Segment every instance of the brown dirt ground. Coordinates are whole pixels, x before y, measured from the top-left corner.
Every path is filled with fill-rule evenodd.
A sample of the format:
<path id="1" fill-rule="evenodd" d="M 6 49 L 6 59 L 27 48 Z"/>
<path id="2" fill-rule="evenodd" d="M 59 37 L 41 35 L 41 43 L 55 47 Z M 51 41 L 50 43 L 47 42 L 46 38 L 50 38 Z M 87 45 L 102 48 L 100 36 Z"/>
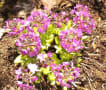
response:
<path id="1" fill-rule="evenodd" d="M 86 43 L 85 41 L 86 47 L 82 52 L 83 56 L 82 57 L 83 61 L 81 62 L 80 71 L 80 75 L 78 79 L 77 78 L 77 83 L 78 87 L 76 89 L 75 87 L 71 90 L 106 90 L 106 47 L 106 20 L 105 11 L 104 7 L 100 8 L 100 11 L 94 8 L 94 4 L 88 3 L 83 0 L 81 1 L 84 1 L 80 3 L 82 3 L 89 6 L 89 8 L 91 12 L 92 16 L 94 19 L 96 23 L 96 28 L 92 33 L 89 40 Z M 13 63 L 16 56 L 18 55 L 16 51 L 15 43 L 16 37 L 11 37 L 7 35 L 9 34 L 4 34 L 1 40 L 0 41 L 0 90 L 21 90 L 16 86 L 15 82 L 16 83 L 14 71 L 15 69 L 14 63 Z M 69 0 L 64 0 L 64 3 L 63 1 L 60 5 L 60 1 L 59 3 L 56 8 L 56 9 L 61 10 L 61 8 L 63 5 L 66 11 L 70 6 L 71 5 L 72 7 L 72 3 L 68 5 L 67 5 L 68 3 L 65 1 L 68 1 Z M 44 89 L 40 89 L 38 90 L 42 90 Z M 49 89 L 52 90 L 54 89 Z M 55 88 L 54 90 L 56 90 Z M 59 90 L 58 88 L 57 90 Z"/>

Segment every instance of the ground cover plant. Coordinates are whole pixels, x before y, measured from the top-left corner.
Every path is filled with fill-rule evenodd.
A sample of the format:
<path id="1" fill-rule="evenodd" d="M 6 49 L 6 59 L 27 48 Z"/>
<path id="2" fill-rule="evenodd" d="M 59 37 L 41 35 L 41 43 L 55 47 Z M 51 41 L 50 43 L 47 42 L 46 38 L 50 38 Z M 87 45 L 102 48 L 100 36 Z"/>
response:
<path id="1" fill-rule="evenodd" d="M 71 88 L 72 85 L 77 86 L 75 80 L 78 78 L 79 74 L 79 70 L 78 68 L 80 64 L 81 60 L 80 55 L 81 57 L 81 51 L 84 47 L 84 43 L 83 41 L 88 39 L 89 33 L 90 35 L 92 31 L 95 27 L 95 24 L 90 14 L 87 6 L 82 6 L 84 5 L 77 4 L 74 8 L 74 9 L 70 11 L 70 18 L 69 15 L 68 17 L 66 12 L 61 12 L 60 14 L 54 13 L 51 11 L 47 14 L 43 12 L 39 11 L 34 11 L 27 19 L 23 20 L 17 18 L 9 21 L 6 21 L 6 24 L 5 29 L 10 29 L 9 35 L 12 36 L 18 36 L 19 38 L 20 39 L 16 40 L 17 51 L 20 55 L 14 60 L 15 64 L 20 64 L 17 70 L 15 70 L 15 73 L 17 77 L 17 85 L 24 90 L 28 89 L 32 90 L 37 87 L 35 87 L 35 83 L 39 83 L 42 82 L 42 76 L 44 75 L 46 78 L 48 83 L 52 85 L 57 85 L 63 87 L 63 89 Z"/>

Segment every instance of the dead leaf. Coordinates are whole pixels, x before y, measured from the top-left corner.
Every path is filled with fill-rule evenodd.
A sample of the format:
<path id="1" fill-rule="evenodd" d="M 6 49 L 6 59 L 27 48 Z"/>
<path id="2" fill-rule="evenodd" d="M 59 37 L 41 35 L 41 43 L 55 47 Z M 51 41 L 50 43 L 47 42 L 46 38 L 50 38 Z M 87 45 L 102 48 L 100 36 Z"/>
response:
<path id="1" fill-rule="evenodd" d="M 94 50 L 97 48 L 97 45 L 95 41 L 92 43 L 92 46 Z"/>

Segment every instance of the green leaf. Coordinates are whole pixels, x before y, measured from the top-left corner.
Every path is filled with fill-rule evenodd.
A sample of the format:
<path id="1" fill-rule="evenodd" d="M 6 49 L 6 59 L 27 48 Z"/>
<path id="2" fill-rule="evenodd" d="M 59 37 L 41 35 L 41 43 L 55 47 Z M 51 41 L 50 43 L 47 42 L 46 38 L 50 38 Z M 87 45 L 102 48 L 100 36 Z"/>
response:
<path id="1" fill-rule="evenodd" d="M 75 56 L 76 56 L 76 53 L 75 52 L 71 52 L 70 55 Z"/>
<path id="2" fill-rule="evenodd" d="M 48 76 L 48 80 L 53 81 L 55 81 L 55 75 L 52 73 L 51 72 Z"/>
<path id="3" fill-rule="evenodd" d="M 56 30 L 53 24 L 50 24 L 48 28 L 44 34 L 40 34 L 40 38 L 42 43 L 43 49 L 44 51 L 44 49 L 47 50 L 48 50 L 48 49 L 53 41 L 54 39 L 54 34 Z"/>
<path id="4" fill-rule="evenodd" d="M 81 39 L 84 41 L 90 40 L 89 39 L 90 37 L 86 35 L 84 37 L 83 35 Z"/>
<path id="5" fill-rule="evenodd" d="M 78 63 L 79 63 L 83 60 L 81 58 L 78 58 Z"/>
<path id="6" fill-rule="evenodd" d="M 36 61 L 36 56 L 32 58 L 27 55 L 22 55 L 21 59 L 22 61 L 21 65 L 26 66 L 27 66 L 27 64 L 31 63 L 35 63 Z"/>
<path id="7" fill-rule="evenodd" d="M 62 49 L 63 48 L 59 45 L 55 45 L 56 51 L 56 53 L 61 53 Z"/>
<path id="8" fill-rule="evenodd" d="M 71 29 L 69 28 L 73 26 L 71 25 L 73 25 L 71 20 L 69 20 L 65 29 L 66 30 L 67 29 Z"/>
<path id="9" fill-rule="evenodd" d="M 77 54 L 77 56 L 82 56 L 82 53 L 81 55 L 80 50 Z"/>
<path id="10" fill-rule="evenodd" d="M 60 35 L 60 29 L 56 28 L 55 30 L 54 28 L 54 32 L 56 35 Z"/>
<path id="11" fill-rule="evenodd" d="M 40 80 L 36 80 L 35 83 L 40 83 L 42 81 Z"/>
<path id="12" fill-rule="evenodd" d="M 80 64 L 75 65 L 78 67 L 80 67 Z"/>
<path id="13" fill-rule="evenodd" d="M 62 90 L 68 90 L 68 88 L 67 87 L 63 87 Z"/>
<path id="14" fill-rule="evenodd" d="M 49 66 L 45 68 L 41 68 L 41 72 L 42 71 L 44 75 L 46 75 L 50 73 L 50 67 Z"/>
<path id="15" fill-rule="evenodd" d="M 60 30 L 65 30 L 66 26 L 63 22 L 62 24 L 62 28 L 61 26 Z"/>
<path id="16" fill-rule="evenodd" d="M 71 60 L 73 56 L 69 53 L 65 52 L 62 52 L 60 55 L 62 61 L 70 61 Z"/>
<path id="17" fill-rule="evenodd" d="M 33 27 L 34 32 L 37 33 L 39 32 L 37 31 L 38 27 Z"/>
<path id="18" fill-rule="evenodd" d="M 16 57 L 14 61 L 15 64 L 23 63 L 22 59 L 22 55 L 20 55 Z"/>
<path id="19" fill-rule="evenodd" d="M 51 44 L 53 42 L 54 36 L 55 35 L 50 35 L 50 39 L 46 40 L 46 43 Z"/>
<path id="20" fill-rule="evenodd" d="M 54 53 L 52 54 L 52 58 L 54 61 L 54 63 L 59 64 L 60 62 L 60 60 L 58 59 L 56 54 Z"/>
<path id="21" fill-rule="evenodd" d="M 55 39 L 55 43 L 58 44 L 60 43 L 59 37 L 56 36 Z"/>
<path id="22" fill-rule="evenodd" d="M 53 81 L 49 84 L 54 85 L 57 83 L 54 81 Z"/>

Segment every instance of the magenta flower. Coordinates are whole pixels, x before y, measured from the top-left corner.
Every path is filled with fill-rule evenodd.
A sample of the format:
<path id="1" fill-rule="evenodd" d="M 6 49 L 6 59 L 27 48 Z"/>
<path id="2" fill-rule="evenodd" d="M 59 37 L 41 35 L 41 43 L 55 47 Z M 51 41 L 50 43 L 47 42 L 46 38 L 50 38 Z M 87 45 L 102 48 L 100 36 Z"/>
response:
<path id="1" fill-rule="evenodd" d="M 17 84 L 22 90 L 34 90 L 34 87 L 32 86 L 35 82 L 36 80 L 37 82 L 38 78 L 35 74 L 35 72 L 39 71 L 38 68 L 39 67 L 35 64 L 30 64 L 32 63 L 28 64 L 28 66 L 24 69 L 21 68 L 21 69 L 21 73 L 16 73 L 17 77 L 20 75 L 21 78 L 16 78 L 18 79 Z M 19 71 L 20 69 L 20 68 L 18 69 Z"/>
<path id="2" fill-rule="evenodd" d="M 58 14 L 56 13 L 53 15 L 53 19 L 56 20 L 58 16 Z"/>
<path id="3" fill-rule="evenodd" d="M 95 30 L 95 24 L 92 18 L 91 17 L 90 12 L 89 14 L 88 7 L 86 6 L 82 6 L 84 5 L 77 4 L 75 8 L 74 6 L 74 11 L 73 9 L 70 13 L 72 16 L 74 14 L 75 17 L 73 18 L 73 22 L 77 27 L 77 28 L 82 30 L 82 32 L 87 32 L 85 33 L 91 34 L 91 32 L 94 28 Z"/>
<path id="4" fill-rule="evenodd" d="M 53 53 L 49 52 L 47 54 L 49 58 L 52 58 L 52 54 Z"/>
<path id="5" fill-rule="evenodd" d="M 19 87 L 23 89 L 21 90 L 34 90 L 33 86 L 26 84 L 18 84 Z"/>
<path id="6" fill-rule="evenodd" d="M 16 35 L 23 31 L 24 29 L 24 27 L 23 20 L 16 18 L 18 19 L 14 18 L 13 20 L 9 20 L 5 22 L 6 24 L 5 29 L 9 29 L 10 30 L 9 35 L 11 36 Z"/>
<path id="7" fill-rule="evenodd" d="M 70 30 L 66 30 L 61 32 L 59 37 L 60 39 L 60 43 L 63 48 L 68 52 L 73 52 L 74 50 L 74 52 L 78 51 L 78 50 L 83 48 L 82 44 L 81 46 L 82 43 L 80 39 L 82 35 L 81 31 L 79 30 L 74 30 L 72 27 Z"/>
<path id="8" fill-rule="evenodd" d="M 78 68 L 74 67 L 75 66 L 71 64 L 74 62 L 64 62 L 61 64 L 57 65 L 54 63 L 50 64 L 51 69 L 53 72 L 55 76 L 56 80 L 60 85 L 61 86 L 69 88 L 71 87 L 71 83 L 75 81 L 76 77 L 77 79 L 79 75 L 79 71 Z M 72 66 L 71 67 L 71 65 L 72 65 Z"/>
<path id="9" fill-rule="evenodd" d="M 40 39 L 38 35 L 32 32 L 28 32 L 30 33 L 23 34 L 18 38 L 20 39 L 16 41 L 16 45 L 17 45 L 19 50 L 21 53 L 21 54 L 25 55 L 29 55 L 31 57 L 36 56 L 39 52 L 41 48 L 41 43 Z"/>
<path id="10" fill-rule="evenodd" d="M 50 66 L 52 71 L 56 70 L 56 64 L 55 63 L 51 63 Z"/>
<path id="11" fill-rule="evenodd" d="M 67 24 L 69 20 L 68 16 L 66 19 L 65 17 L 65 21 Z"/>
<path id="12" fill-rule="evenodd" d="M 79 69 L 78 68 L 74 68 L 75 78 L 78 78 L 79 74 Z"/>
<path id="13" fill-rule="evenodd" d="M 48 24 L 44 24 L 43 26 L 39 27 L 37 31 L 41 33 L 45 33 L 46 30 L 48 26 Z"/>
<path id="14" fill-rule="evenodd" d="M 51 15 L 54 22 L 53 24 L 58 28 L 61 28 L 62 26 L 62 24 L 67 24 L 68 20 L 69 22 L 69 17 L 67 17 L 67 13 L 66 12 L 62 12 L 60 13 L 52 13 L 52 15 Z"/>
<path id="15" fill-rule="evenodd" d="M 38 78 L 37 76 L 33 76 L 31 79 L 31 82 L 34 82 L 39 79 Z"/>
<path id="16" fill-rule="evenodd" d="M 44 55 L 43 53 L 37 55 L 37 60 L 40 60 L 38 61 L 43 62 L 45 60 Z"/>
<path id="17" fill-rule="evenodd" d="M 79 40 L 73 39 L 73 44 L 72 44 L 74 48 L 74 51 L 78 51 L 78 50 L 83 48 L 82 44 L 81 46 L 82 42 L 83 41 Z"/>
<path id="18" fill-rule="evenodd" d="M 63 66 L 67 66 L 71 63 L 68 62 L 63 62 Z"/>
<path id="19" fill-rule="evenodd" d="M 46 67 L 55 61 L 52 59 L 52 54 L 53 53 L 49 52 L 46 54 L 47 53 L 42 53 L 37 55 L 37 60 L 39 60 L 42 66 L 42 67 Z"/>
<path id="20" fill-rule="evenodd" d="M 57 27 L 60 28 L 62 27 L 62 23 L 57 23 Z"/>
<path id="21" fill-rule="evenodd" d="M 22 69 L 23 68 L 17 68 L 19 69 L 15 70 L 15 73 L 17 76 L 16 75 L 17 79 L 21 79 Z"/>
<path id="22" fill-rule="evenodd" d="M 63 11 L 64 12 L 61 12 L 62 17 L 63 16 L 66 16 L 67 13 Z"/>
<path id="23" fill-rule="evenodd" d="M 56 68 L 56 69 L 58 72 L 62 69 L 62 65 L 60 63 Z"/>
<path id="24" fill-rule="evenodd" d="M 27 19 L 27 22 L 28 20 L 30 22 L 30 26 L 33 27 L 37 27 L 38 28 L 37 31 L 41 33 L 45 33 L 45 32 L 48 27 L 50 23 L 50 20 L 46 14 L 42 12 L 38 11 L 34 11 Z"/>
<path id="25" fill-rule="evenodd" d="M 17 68 L 19 69 L 15 70 L 15 74 L 20 75 L 22 74 L 22 68 Z"/>

